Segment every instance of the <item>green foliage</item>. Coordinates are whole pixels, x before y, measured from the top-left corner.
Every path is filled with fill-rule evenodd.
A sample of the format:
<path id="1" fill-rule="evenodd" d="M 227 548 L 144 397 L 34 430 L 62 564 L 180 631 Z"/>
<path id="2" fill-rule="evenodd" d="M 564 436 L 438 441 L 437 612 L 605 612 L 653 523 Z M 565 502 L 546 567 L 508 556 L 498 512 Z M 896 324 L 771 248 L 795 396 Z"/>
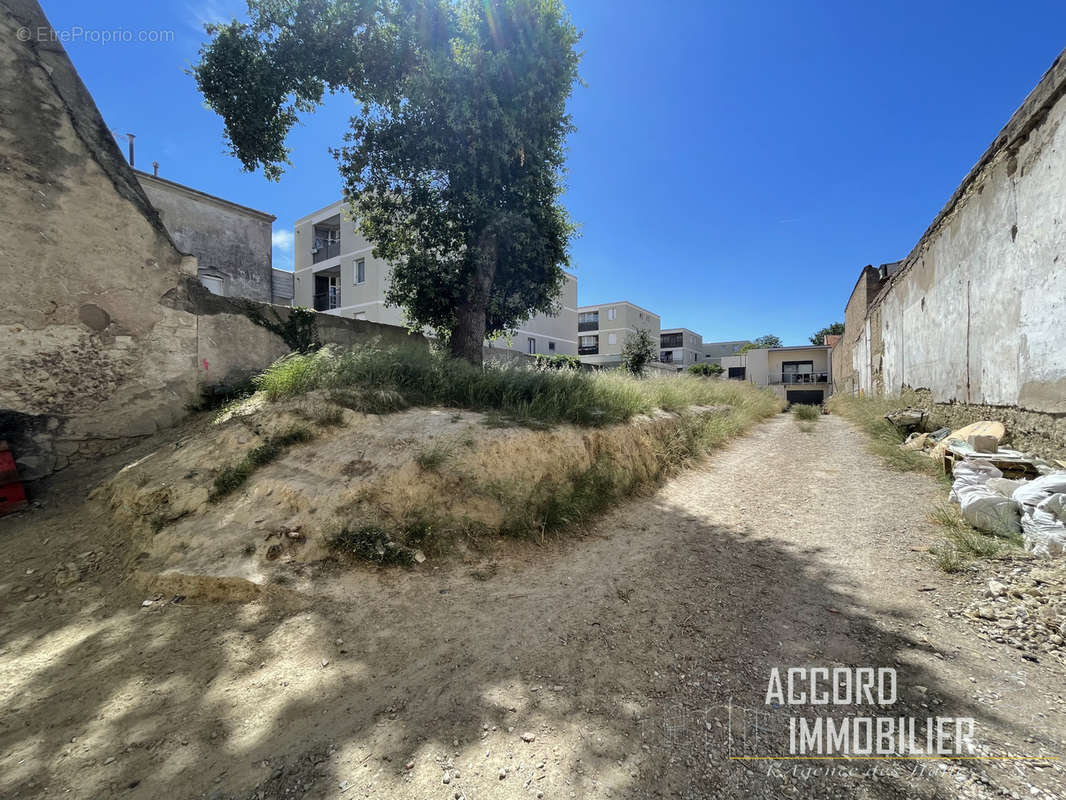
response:
<path id="1" fill-rule="evenodd" d="M 381 526 L 366 525 L 353 530 L 344 528 L 331 539 L 331 547 L 359 559 L 385 565 L 409 565 L 415 563 L 414 550 L 393 540 Z"/>
<path id="2" fill-rule="evenodd" d="M 739 348 L 738 353 L 745 353 L 754 349 L 762 349 L 782 347 L 783 345 L 782 340 L 775 335 L 769 334 L 758 337 L 752 341 L 746 343 Z"/>
<path id="3" fill-rule="evenodd" d="M 550 355 L 538 354 L 534 356 L 534 360 L 537 365 L 546 369 L 565 369 L 576 370 L 580 369 L 582 365 L 579 357 L 575 355 L 560 354 Z"/>
<path id="4" fill-rule="evenodd" d="M 210 501 L 215 502 L 239 488 L 258 468 L 279 458 L 289 446 L 311 440 L 313 436 L 310 430 L 300 427 L 294 427 L 270 437 L 261 444 L 252 449 L 237 463 L 221 469 L 215 479 L 209 497 Z"/>
<path id="5" fill-rule="evenodd" d="M 623 347 L 621 355 L 622 366 L 624 370 L 634 376 L 641 377 L 645 374 L 648 364 L 655 360 L 658 348 L 656 343 L 648 330 L 643 328 L 638 328 L 635 333 L 627 339 Z"/>
<path id="6" fill-rule="evenodd" d="M 840 322 L 833 322 L 828 327 L 823 328 L 811 335 L 810 342 L 815 345 L 823 345 L 825 336 L 830 335 L 839 335 L 844 333 L 844 323 Z"/>
<path id="7" fill-rule="evenodd" d="M 262 166 L 267 176 L 276 179 L 287 156 L 283 140 L 300 113 L 315 109 L 326 91 L 348 90 L 360 107 L 337 157 L 354 218 L 379 257 L 393 265 L 388 301 L 403 308 L 413 327 L 431 326 L 454 354 L 480 364 L 484 339 L 506 332 L 537 312 L 553 312 L 562 286 L 573 227 L 560 201 L 565 137 L 573 129 L 565 106 L 577 76 L 577 33 L 559 0 L 304 0 L 250 0 L 248 22 L 212 28 L 213 40 L 204 48 L 194 74 L 208 104 L 223 117 L 230 145 L 247 170 Z"/>
<path id="8" fill-rule="evenodd" d="M 791 406 L 791 411 L 795 419 L 807 421 L 814 421 L 819 419 L 821 415 L 821 407 L 814 405 L 796 403 Z"/>
<path id="9" fill-rule="evenodd" d="M 719 363 L 713 362 L 706 362 L 690 365 L 687 369 L 688 374 L 710 377 L 721 375 L 725 370 Z"/>
<path id="10" fill-rule="evenodd" d="M 284 320 L 276 309 L 270 308 L 270 313 L 273 319 L 269 319 L 261 312 L 259 304 L 247 301 L 243 305 L 245 315 L 254 323 L 265 328 L 281 338 L 295 352 L 309 352 L 321 346 L 318 336 L 316 311 L 298 306 L 290 309 L 287 316 Z"/>
<path id="11" fill-rule="evenodd" d="M 348 351 L 331 345 L 311 354 L 291 354 L 282 358 L 255 379 L 255 386 L 271 401 L 295 396 L 319 389 L 327 390 L 330 402 L 370 413 L 387 413 L 418 405 L 471 409 L 525 422 L 565 423 L 593 426 L 622 422 L 655 409 L 680 410 L 689 406 L 734 405 L 772 413 L 781 407 L 776 396 L 744 383 L 706 380 L 688 375 L 655 377 L 640 381 L 620 371 L 546 370 L 518 364 L 477 366 L 416 345 L 384 346 L 373 344 Z"/>

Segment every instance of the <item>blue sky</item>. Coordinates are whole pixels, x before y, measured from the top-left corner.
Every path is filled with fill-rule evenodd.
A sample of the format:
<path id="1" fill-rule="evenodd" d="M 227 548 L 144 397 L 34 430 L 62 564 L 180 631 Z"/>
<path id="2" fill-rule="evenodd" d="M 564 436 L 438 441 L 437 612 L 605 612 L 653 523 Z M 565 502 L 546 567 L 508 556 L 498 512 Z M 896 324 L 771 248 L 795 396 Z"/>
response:
<path id="1" fill-rule="evenodd" d="M 578 131 L 571 137 L 565 203 L 582 230 L 572 249 L 581 305 L 625 299 L 661 313 L 663 327 L 684 326 L 700 332 L 707 341 L 741 339 L 774 332 L 790 344 L 804 343 L 811 332 L 841 317 L 859 268 L 904 257 L 980 155 L 1066 44 L 1066 3 L 1034 0 L 1012 11 L 999 2 L 763 2 L 759 0 L 570 0 L 569 11 L 584 35 L 581 74 L 587 86 L 576 88 L 570 106 Z M 55 29 L 173 30 L 169 43 L 67 42 L 68 51 L 112 130 L 136 133 L 138 168 L 159 161 L 161 176 L 276 214 L 274 266 L 292 268 L 292 220 L 339 197 L 340 179 L 327 147 L 340 143 L 352 108 L 349 98 L 335 97 L 289 136 L 293 164 L 278 184 L 247 173 L 225 152 L 220 119 L 205 107 L 185 69 L 196 60 L 204 22 L 243 15 L 244 0 L 168 3 L 42 0 Z"/>

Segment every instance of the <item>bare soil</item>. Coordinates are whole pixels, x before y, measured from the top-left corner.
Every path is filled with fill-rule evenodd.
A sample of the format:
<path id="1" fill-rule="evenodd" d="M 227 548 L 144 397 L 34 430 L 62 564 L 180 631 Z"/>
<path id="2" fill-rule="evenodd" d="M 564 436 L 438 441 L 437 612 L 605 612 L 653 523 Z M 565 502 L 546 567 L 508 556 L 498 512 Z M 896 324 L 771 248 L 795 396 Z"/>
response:
<path id="1" fill-rule="evenodd" d="M 39 509 L 0 521 L 0 675 L 0 796 L 7 798 L 334 798 L 957 797 L 1064 797 L 1066 788 L 1061 761 L 1066 724 L 1063 662 L 978 637 L 973 620 L 959 614 L 1008 563 L 989 563 L 953 576 L 939 572 L 924 549 L 941 536 L 926 516 L 944 491 L 925 476 L 888 472 L 865 449 L 862 435 L 839 418 L 822 417 L 808 434 L 782 414 L 652 495 L 621 506 L 579 536 L 542 545 L 512 542 L 461 558 L 394 570 L 335 565 L 301 581 L 301 563 L 293 563 L 293 582 L 245 603 L 208 601 L 206 592 L 146 596 L 135 581 L 126 537 L 100 506 L 81 502 L 90 486 L 139 455 L 98 463 L 94 477 L 69 475 L 45 491 Z M 941 762 L 736 760 L 730 756 L 781 755 L 789 742 L 780 732 L 792 712 L 763 705 L 771 667 L 840 665 L 897 667 L 900 698 L 891 716 L 972 716 L 981 760 Z"/>

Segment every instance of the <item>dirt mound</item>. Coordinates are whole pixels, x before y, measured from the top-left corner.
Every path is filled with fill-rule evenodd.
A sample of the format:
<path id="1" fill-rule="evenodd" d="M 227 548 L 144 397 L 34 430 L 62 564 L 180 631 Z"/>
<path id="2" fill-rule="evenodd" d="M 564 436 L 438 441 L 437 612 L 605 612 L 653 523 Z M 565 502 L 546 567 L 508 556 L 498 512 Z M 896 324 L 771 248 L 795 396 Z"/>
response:
<path id="1" fill-rule="evenodd" d="M 713 420 L 728 420 L 730 407 L 692 409 L 684 414 L 656 413 L 625 424 L 592 429 L 565 425 L 540 430 L 508 425 L 481 413 L 423 407 L 381 417 L 352 412 L 311 394 L 296 401 L 269 404 L 253 399 L 204 427 L 132 463 L 92 493 L 93 502 L 105 504 L 119 526 L 130 531 L 141 582 L 149 586 L 184 585 L 183 592 L 241 601 L 255 595 L 258 587 L 293 584 L 314 577 L 317 565 L 352 557 L 371 562 L 410 564 L 485 545 L 500 535 L 538 537 L 573 524 L 625 494 L 653 485 L 700 451 L 700 438 Z M 219 579 L 208 589 L 202 579 Z"/>

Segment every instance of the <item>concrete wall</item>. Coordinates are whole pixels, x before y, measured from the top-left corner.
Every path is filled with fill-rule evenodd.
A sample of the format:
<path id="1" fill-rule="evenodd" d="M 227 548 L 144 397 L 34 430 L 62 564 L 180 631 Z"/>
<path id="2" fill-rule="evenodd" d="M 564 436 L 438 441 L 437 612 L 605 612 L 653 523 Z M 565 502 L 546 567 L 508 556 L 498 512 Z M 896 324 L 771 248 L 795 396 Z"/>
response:
<path id="1" fill-rule="evenodd" d="M 243 297 L 267 303 L 272 302 L 272 215 L 244 207 L 168 180 L 135 170 L 138 180 L 178 248 L 197 258 L 199 274 L 221 276 L 224 296 Z"/>
<path id="2" fill-rule="evenodd" d="M 1009 406 L 1055 414 L 1066 413 L 1066 338 L 1062 332 L 1066 309 L 1066 134 L 1066 53 L 1062 54 L 1004 128 L 872 304 L 860 327 L 853 314 L 846 319 L 846 343 L 839 356 L 849 361 L 856 391 L 897 393 L 906 387 L 929 389 L 934 402 L 956 402 L 987 406 Z"/>

